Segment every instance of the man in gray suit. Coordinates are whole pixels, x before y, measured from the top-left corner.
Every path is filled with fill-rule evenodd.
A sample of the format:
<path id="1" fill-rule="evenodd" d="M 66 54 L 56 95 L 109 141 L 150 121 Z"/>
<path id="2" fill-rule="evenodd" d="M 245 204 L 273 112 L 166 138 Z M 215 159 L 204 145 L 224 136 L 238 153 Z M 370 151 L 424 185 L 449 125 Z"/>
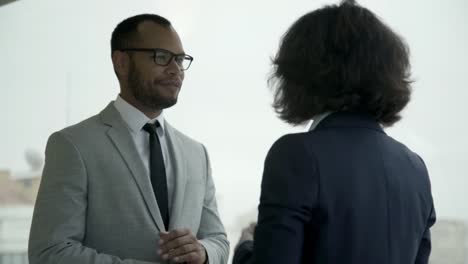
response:
<path id="1" fill-rule="evenodd" d="M 162 111 L 176 103 L 185 73 L 194 58 L 185 53 L 178 35 L 167 19 L 156 15 L 145 14 L 129 18 L 120 23 L 113 32 L 111 41 L 113 66 L 120 84 L 120 95 L 100 113 L 82 122 L 50 135 L 46 150 L 46 162 L 34 212 L 29 243 L 29 259 L 31 264 L 41 263 L 96 264 L 192 263 L 197 264 L 206 263 L 215 264 L 228 262 L 229 243 L 217 210 L 214 185 L 207 153 L 204 146 L 181 133 L 164 120 Z"/>

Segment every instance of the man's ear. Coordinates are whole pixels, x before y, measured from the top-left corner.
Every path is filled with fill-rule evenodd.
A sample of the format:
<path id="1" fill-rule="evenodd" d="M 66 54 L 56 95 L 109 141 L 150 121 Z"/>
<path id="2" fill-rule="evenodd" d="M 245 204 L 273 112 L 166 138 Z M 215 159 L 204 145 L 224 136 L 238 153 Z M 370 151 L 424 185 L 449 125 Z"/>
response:
<path id="1" fill-rule="evenodd" d="M 128 53 L 117 50 L 112 53 L 112 59 L 114 70 L 119 78 L 124 77 L 128 75 L 129 63 L 129 58 Z"/>

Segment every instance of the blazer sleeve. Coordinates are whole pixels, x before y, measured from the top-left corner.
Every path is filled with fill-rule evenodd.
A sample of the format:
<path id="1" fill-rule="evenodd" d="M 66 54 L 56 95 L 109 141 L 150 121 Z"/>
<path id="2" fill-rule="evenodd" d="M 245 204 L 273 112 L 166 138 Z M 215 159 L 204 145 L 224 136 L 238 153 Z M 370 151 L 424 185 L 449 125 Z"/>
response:
<path id="1" fill-rule="evenodd" d="M 428 217 L 426 228 L 420 243 L 419 248 L 416 259 L 415 264 L 428 264 L 429 262 L 429 258 L 431 251 L 431 234 L 430 229 L 434 224 L 436 220 L 435 210 L 433 205 L 431 211 L 429 218 Z"/>
<path id="2" fill-rule="evenodd" d="M 415 262 L 415 264 L 428 264 L 431 251 L 432 247 L 431 238 L 431 233 L 430 228 L 435 224 L 436 220 L 436 213 L 434 207 L 433 198 L 431 194 L 431 185 L 426 165 L 424 161 L 420 156 L 416 154 L 419 159 L 420 163 L 419 164 L 421 168 L 426 176 L 426 183 L 427 183 L 426 187 L 428 191 L 427 202 L 427 208 L 430 208 L 429 214 L 426 221 L 426 226 L 420 243 Z"/>
<path id="3" fill-rule="evenodd" d="M 150 264 L 150 262 L 128 259 L 123 260 L 117 257 L 100 253 L 93 248 L 85 247 L 82 243 L 84 237 L 86 225 L 87 193 L 87 177 L 86 168 L 80 153 L 68 135 L 63 132 L 56 132 L 50 136 L 46 149 L 46 161 L 34 210 L 29 241 L 28 253 L 30 264 L 56 263 L 79 264 Z"/>
<path id="4" fill-rule="evenodd" d="M 206 168 L 207 172 L 205 194 L 203 207 L 201 217 L 200 226 L 197 234 L 197 238 L 200 239 L 200 242 L 204 247 L 207 253 L 208 263 L 215 264 L 224 264 L 228 262 L 229 248 L 229 244 L 226 233 L 218 212 L 215 194 L 216 194 L 215 187 L 211 173 L 211 167 L 208 154 L 204 146 L 203 148 L 206 159 Z"/>
<path id="5" fill-rule="evenodd" d="M 299 135 L 288 135 L 279 139 L 272 147 L 266 157 L 262 182 L 258 221 L 254 236 L 253 263 L 264 264 L 286 263 L 290 264 L 301 263 L 304 238 L 304 228 L 314 218 L 313 214 L 318 203 L 318 172 L 314 156 L 307 151 L 303 138 Z"/>
<path id="6" fill-rule="evenodd" d="M 242 241 L 239 245 L 238 244 L 235 250 L 232 263 L 235 264 L 246 264 L 251 263 L 252 259 L 253 249 L 253 242 L 252 240 Z"/>

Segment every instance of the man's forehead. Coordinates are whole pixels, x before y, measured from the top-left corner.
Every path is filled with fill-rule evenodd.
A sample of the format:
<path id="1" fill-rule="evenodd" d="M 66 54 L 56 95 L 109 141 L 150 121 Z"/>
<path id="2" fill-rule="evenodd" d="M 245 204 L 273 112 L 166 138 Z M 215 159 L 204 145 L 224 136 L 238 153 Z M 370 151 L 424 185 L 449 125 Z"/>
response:
<path id="1" fill-rule="evenodd" d="M 176 33 L 175 32 L 175 31 L 171 25 L 162 25 L 150 20 L 147 20 L 140 23 L 137 28 L 137 31 L 141 33 L 163 32 L 169 33 L 170 32 Z"/>
<path id="2" fill-rule="evenodd" d="M 163 48 L 171 50 L 176 49 L 176 50 L 172 52 L 182 52 L 182 45 L 179 37 L 177 33 L 172 26 L 164 26 L 156 23 L 152 21 L 144 21 L 138 26 L 138 30 L 139 40 L 142 44 L 149 45 L 158 45 L 158 48 Z"/>

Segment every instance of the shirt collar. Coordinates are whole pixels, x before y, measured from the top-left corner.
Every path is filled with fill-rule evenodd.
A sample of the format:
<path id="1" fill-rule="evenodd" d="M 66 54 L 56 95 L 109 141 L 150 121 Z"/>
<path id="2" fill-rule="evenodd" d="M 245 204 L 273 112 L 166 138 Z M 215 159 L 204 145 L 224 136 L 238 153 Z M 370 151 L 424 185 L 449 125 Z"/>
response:
<path id="1" fill-rule="evenodd" d="M 320 122 L 328 116 L 334 112 L 328 111 L 321 114 L 315 115 L 312 119 L 312 121 L 310 126 L 308 130 L 308 131 L 312 131 L 318 126 Z"/>
<path id="2" fill-rule="evenodd" d="M 140 131 L 146 123 L 154 123 L 158 120 L 164 133 L 165 127 L 163 112 L 157 117 L 153 119 L 149 119 L 145 114 L 127 102 L 119 95 L 118 95 L 114 103 L 114 105 L 132 132 L 136 132 Z"/>

